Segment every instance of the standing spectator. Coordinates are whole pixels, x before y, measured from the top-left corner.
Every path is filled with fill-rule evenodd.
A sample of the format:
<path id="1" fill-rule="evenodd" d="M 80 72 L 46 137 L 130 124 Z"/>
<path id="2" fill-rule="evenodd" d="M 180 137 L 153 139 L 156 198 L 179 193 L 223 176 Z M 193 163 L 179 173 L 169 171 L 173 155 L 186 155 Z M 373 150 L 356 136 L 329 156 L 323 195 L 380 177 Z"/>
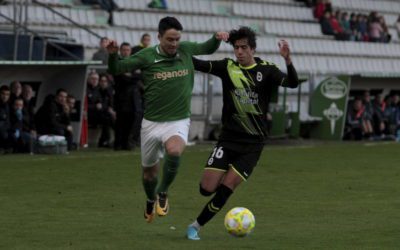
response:
<path id="1" fill-rule="evenodd" d="M 344 31 L 344 30 L 340 24 L 339 21 L 341 14 L 341 13 L 338 9 L 333 16 L 332 14 L 330 18 L 330 23 L 334 33 L 335 37 L 335 39 L 340 40 L 348 40 L 348 36 Z"/>
<path id="2" fill-rule="evenodd" d="M 352 40 L 356 41 L 360 40 L 357 38 L 359 38 L 357 28 L 358 28 L 358 24 L 357 17 L 355 13 L 351 13 L 350 18 L 350 28 Z"/>
<path id="3" fill-rule="evenodd" d="M 24 109 L 29 117 L 29 119 L 31 122 L 34 130 L 35 130 L 34 113 L 35 104 L 35 100 L 33 96 L 33 92 L 32 87 L 28 84 L 24 84 L 22 87 L 22 96 L 24 103 Z"/>
<path id="4" fill-rule="evenodd" d="M 12 81 L 10 85 L 11 94 L 10 98 L 9 103 L 12 107 L 13 104 L 15 99 L 23 97 L 21 96 L 22 92 L 22 86 L 20 82 L 18 81 Z"/>
<path id="5" fill-rule="evenodd" d="M 102 37 L 100 40 L 100 48 L 93 54 L 92 59 L 93 60 L 103 61 L 101 62 L 105 65 L 106 65 L 108 61 L 108 55 L 106 47 L 106 43 L 107 39 L 106 37 Z"/>
<path id="6" fill-rule="evenodd" d="M 390 134 L 397 135 L 397 131 L 399 128 L 400 122 L 399 117 L 400 119 L 399 113 L 400 103 L 400 99 L 399 95 L 395 94 L 390 97 L 391 101 L 387 108 L 388 112 L 388 120 L 389 130 Z"/>
<path id="7" fill-rule="evenodd" d="M 36 132 L 34 128 L 33 120 L 26 109 L 24 109 L 24 102 L 22 98 L 18 98 L 14 100 L 13 107 L 10 114 L 10 120 L 11 130 L 10 130 L 14 153 L 32 152 L 33 149 L 32 146 L 33 141 L 36 137 Z"/>
<path id="8" fill-rule="evenodd" d="M 86 93 L 87 98 L 88 102 L 88 124 L 90 128 L 96 128 L 99 123 L 100 117 L 100 110 L 102 109 L 101 98 L 98 85 L 99 83 L 99 75 L 95 72 L 91 72 L 88 77 Z"/>
<path id="9" fill-rule="evenodd" d="M 355 39 L 356 38 L 352 36 L 352 32 L 350 22 L 349 17 L 347 12 L 343 12 L 340 17 L 340 23 L 339 21 L 341 28 L 342 26 L 343 32 L 348 38 L 348 40 L 350 40 L 354 41 Z"/>
<path id="10" fill-rule="evenodd" d="M 141 38 L 140 43 L 140 44 L 133 47 L 131 53 L 132 55 L 145 48 L 149 47 L 151 43 L 151 37 L 148 33 L 144 33 Z"/>
<path id="11" fill-rule="evenodd" d="M 373 132 L 373 117 L 374 111 L 373 104 L 372 104 L 369 91 L 365 91 L 363 94 L 362 104 L 363 104 L 365 111 L 365 118 L 366 122 L 371 129 L 371 132 Z"/>
<path id="12" fill-rule="evenodd" d="M 383 16 L 381 16 L 377 19 L 379 19 L 379 22 L 382 28 L 381 38 L 381 42 L 385 43 L 389 43 L 391 39 L 391 35 L 390 34 L 385 20 Z"/>
<path id="13" fill-rule="evenodd" d="M 0 87 L 0 149 L 5 150 L 7 151 L 9 147 L 9 140 L 10 120 L 10 109 L 9 105 L 10 93 L 10 89 L 8 86 L 4 85 Z"/>
<path id="14" fill-rule="evenodd" d="M 319 20 L 324 16 L 325 8 L 325 1 L 323 0 L 318 0 L 314 8 L 314 17 L 318 19 Z"/>
<path id="15" fill-rule="evenodd" d="M 101 75 L 99 82 L 99 90 L 102 109 L 100 111 L 100 123 L 102 130 L 101 135 L 98 142 L 98 147 L 110 147 L 110 141 L 111 137 L 110 130 L 113 126 L 115 119 L 116 114 L 113 109 L 113 92 L 112 88 L 109 84 L 109 81 L 107 75 Z"/>
<path id="16" fill-rule="evenodd" d="M 141 109 L 141 102 L 142 98 L 138 89 L 137 84 L 141 77 L 140 73 L 136 73 L 136 69 L 135 71 L 114 75 L 115 85 L 115 93 L 114 108 L 116 112 L 115 133 L 114 150 L 130 150 L 131 146 L 129 142 L 130 133 L 137 115 L 136 110 Z M 122 43 L 120 47 L 120 53 L 119 60 L 123 60 L 131 55 L 131 47 L 129 43 Z M 138 107 L 139 103 L 140 107 Z"/>

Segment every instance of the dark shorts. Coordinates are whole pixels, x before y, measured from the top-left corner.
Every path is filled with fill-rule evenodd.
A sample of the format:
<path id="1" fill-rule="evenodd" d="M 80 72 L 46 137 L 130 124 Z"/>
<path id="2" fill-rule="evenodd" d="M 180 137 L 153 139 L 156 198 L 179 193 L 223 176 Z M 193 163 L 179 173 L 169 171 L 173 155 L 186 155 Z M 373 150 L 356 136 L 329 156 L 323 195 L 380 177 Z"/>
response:
<path id="1" fill-rule="evenodd" d="M 262 149 L 253 151 L 241 151 L 227 148 L 220 144 L 217 144 L 214 148 L 208 159 L 205 169 L 227 172 L 231 168 L 245 181 L 248 179 L 257 163 L 261 154 Z"/>

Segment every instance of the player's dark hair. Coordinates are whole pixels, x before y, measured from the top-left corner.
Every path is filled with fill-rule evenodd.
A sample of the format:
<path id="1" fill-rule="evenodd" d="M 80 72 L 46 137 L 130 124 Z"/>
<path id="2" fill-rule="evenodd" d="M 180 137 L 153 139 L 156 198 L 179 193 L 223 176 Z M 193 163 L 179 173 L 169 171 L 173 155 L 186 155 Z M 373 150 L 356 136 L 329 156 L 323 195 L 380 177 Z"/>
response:
<path id="1" fill-rule="evenodd" d="M 59 95 L 59 93 L 64 92 L 68 94 L 68 93 L 65 89 L 61 88 L 59 88 L 58 90 L 57 88 L 56 95 Z"/>
<path id="2" fill-rule="evenodd" d="M 10 91 L 10 90 L 9 86 L 5 85 L 2 85 L 0 88 L 0 92 L 6 91 Z"/>
<path id="3" fill-rule="evenodd" d="M 123 46 L 129 46 L 130 47 L 131 46 L 130 43 L 126 42 L 123 42 L 120 46 L 121 49 Z"/>
<path id="4" fill-rule="evenodd" d="M 159 34 L 162 36 L 167 30 L 171 29 L 175 29 L 182 32 L 183 28 L 180 22 L 174 17 L 167 16 L 167 17 L 162 18 L 159 23 L 158 30 Z"/>
<path id="5" fill-rule="evenodd" d="M 248 41 L 248 46 L 249 44 L 250 48 L 255 49 L 256 47 L 256 34 L 252 29 L 248 27 L 243 26 L 236 30 L 234 29 L 230 31 L 229 36 L 228 42 L 233 46 L 234 46 L 236 41 L 242 39 L 246 38 Z"/>

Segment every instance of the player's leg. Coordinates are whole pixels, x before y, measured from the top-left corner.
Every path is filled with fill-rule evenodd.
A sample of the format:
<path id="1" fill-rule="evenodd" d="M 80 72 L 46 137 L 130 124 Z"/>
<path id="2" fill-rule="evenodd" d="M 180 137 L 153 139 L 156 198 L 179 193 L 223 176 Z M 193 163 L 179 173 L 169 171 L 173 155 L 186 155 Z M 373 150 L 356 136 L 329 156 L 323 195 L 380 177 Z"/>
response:
<path id="1" fill-rule="evenodd" d="M 230 152 L 226 157 L 230 156 L 232 164 L 229 164 L 229 169 L 224 176 L 213 197 L 206 205 L 194 223 L 191 224 L 188 229 L 187 234 L 188 239 L 195 240 L 199 240 L 198 232 L 202 226 L 203 226 L 213 218 L 223 207 L 233 192 L 242 182 L 247 180 L 256 164 L 262 151 L 258 151 L 260 152 L 256 152 L 241 154 L 238 152 Z"/>
<path id="2" fill-rule="evenodd" d="M 185 148 L 188 138 L 188 136 L 190 121 L 188 118 L 183 120 L 166 123 L 163 138 L 164 146 L 165 150 L 165 154 L 162 179 L 158 188 L 157 189 L 158 196 L 157 209 L 157 214 L 160 216 L 164 216 L 168 214 L 169 208 L 168 197 L 167 195 L 168 189 L 174 180 L 177 174 L 180 163 L 180 158 Z"/>
<path id="3" fill-rule="evenodd" d="M 159 161 L 163 153 L 163 149 L 161 141 L 158 137 L 157 132 L 157 124 L 143 119 L 141 133 L 141 150 L 142 172 L 143 170 L 142 178 L 142 182 L 145 193 L 147 198 L 145 211 L 144 216 L 147 222 L 150 223 L 154 218 L 155 212 L 156 198 L 156 188 L 158 183 L 158 179 Z"/>

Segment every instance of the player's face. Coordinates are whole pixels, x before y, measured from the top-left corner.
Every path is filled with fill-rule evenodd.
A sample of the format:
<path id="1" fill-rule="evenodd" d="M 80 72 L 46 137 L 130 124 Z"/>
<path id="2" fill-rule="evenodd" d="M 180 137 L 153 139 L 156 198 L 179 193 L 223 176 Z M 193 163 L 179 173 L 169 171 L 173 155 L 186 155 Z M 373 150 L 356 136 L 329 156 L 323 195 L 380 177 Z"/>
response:
<path id="1" fill-rule="evenodd" d="M 158 34 L 160 35 L 158 37 L 160 41 L 160 46 L 163 52 L 170 56 L 171 56 L 175 55 L 179 46 L 180 39 L 181 37 L 181 32 L 175 29 L 169 29 L 162 35 Z"/>
<path id="2" fill-rule="evenodd" d="M 127 45 L 125 45 L 121 47 L 120 52 L 121 56 L 125 58 L 125 57 L 129 57 L 131 53 L 131 47 Z"/>
<path id="3" fill-rule="evenodd" d="M 249 46 L 247 38 L 245 38 L 235 41 L 234 46 L 234 52 L 238 62 L 239 62 L 239 64 L 246 67 L 247 66 L 252 66 L 250 65 L 254 64 L 254 52 L 256 51 Z"/>

